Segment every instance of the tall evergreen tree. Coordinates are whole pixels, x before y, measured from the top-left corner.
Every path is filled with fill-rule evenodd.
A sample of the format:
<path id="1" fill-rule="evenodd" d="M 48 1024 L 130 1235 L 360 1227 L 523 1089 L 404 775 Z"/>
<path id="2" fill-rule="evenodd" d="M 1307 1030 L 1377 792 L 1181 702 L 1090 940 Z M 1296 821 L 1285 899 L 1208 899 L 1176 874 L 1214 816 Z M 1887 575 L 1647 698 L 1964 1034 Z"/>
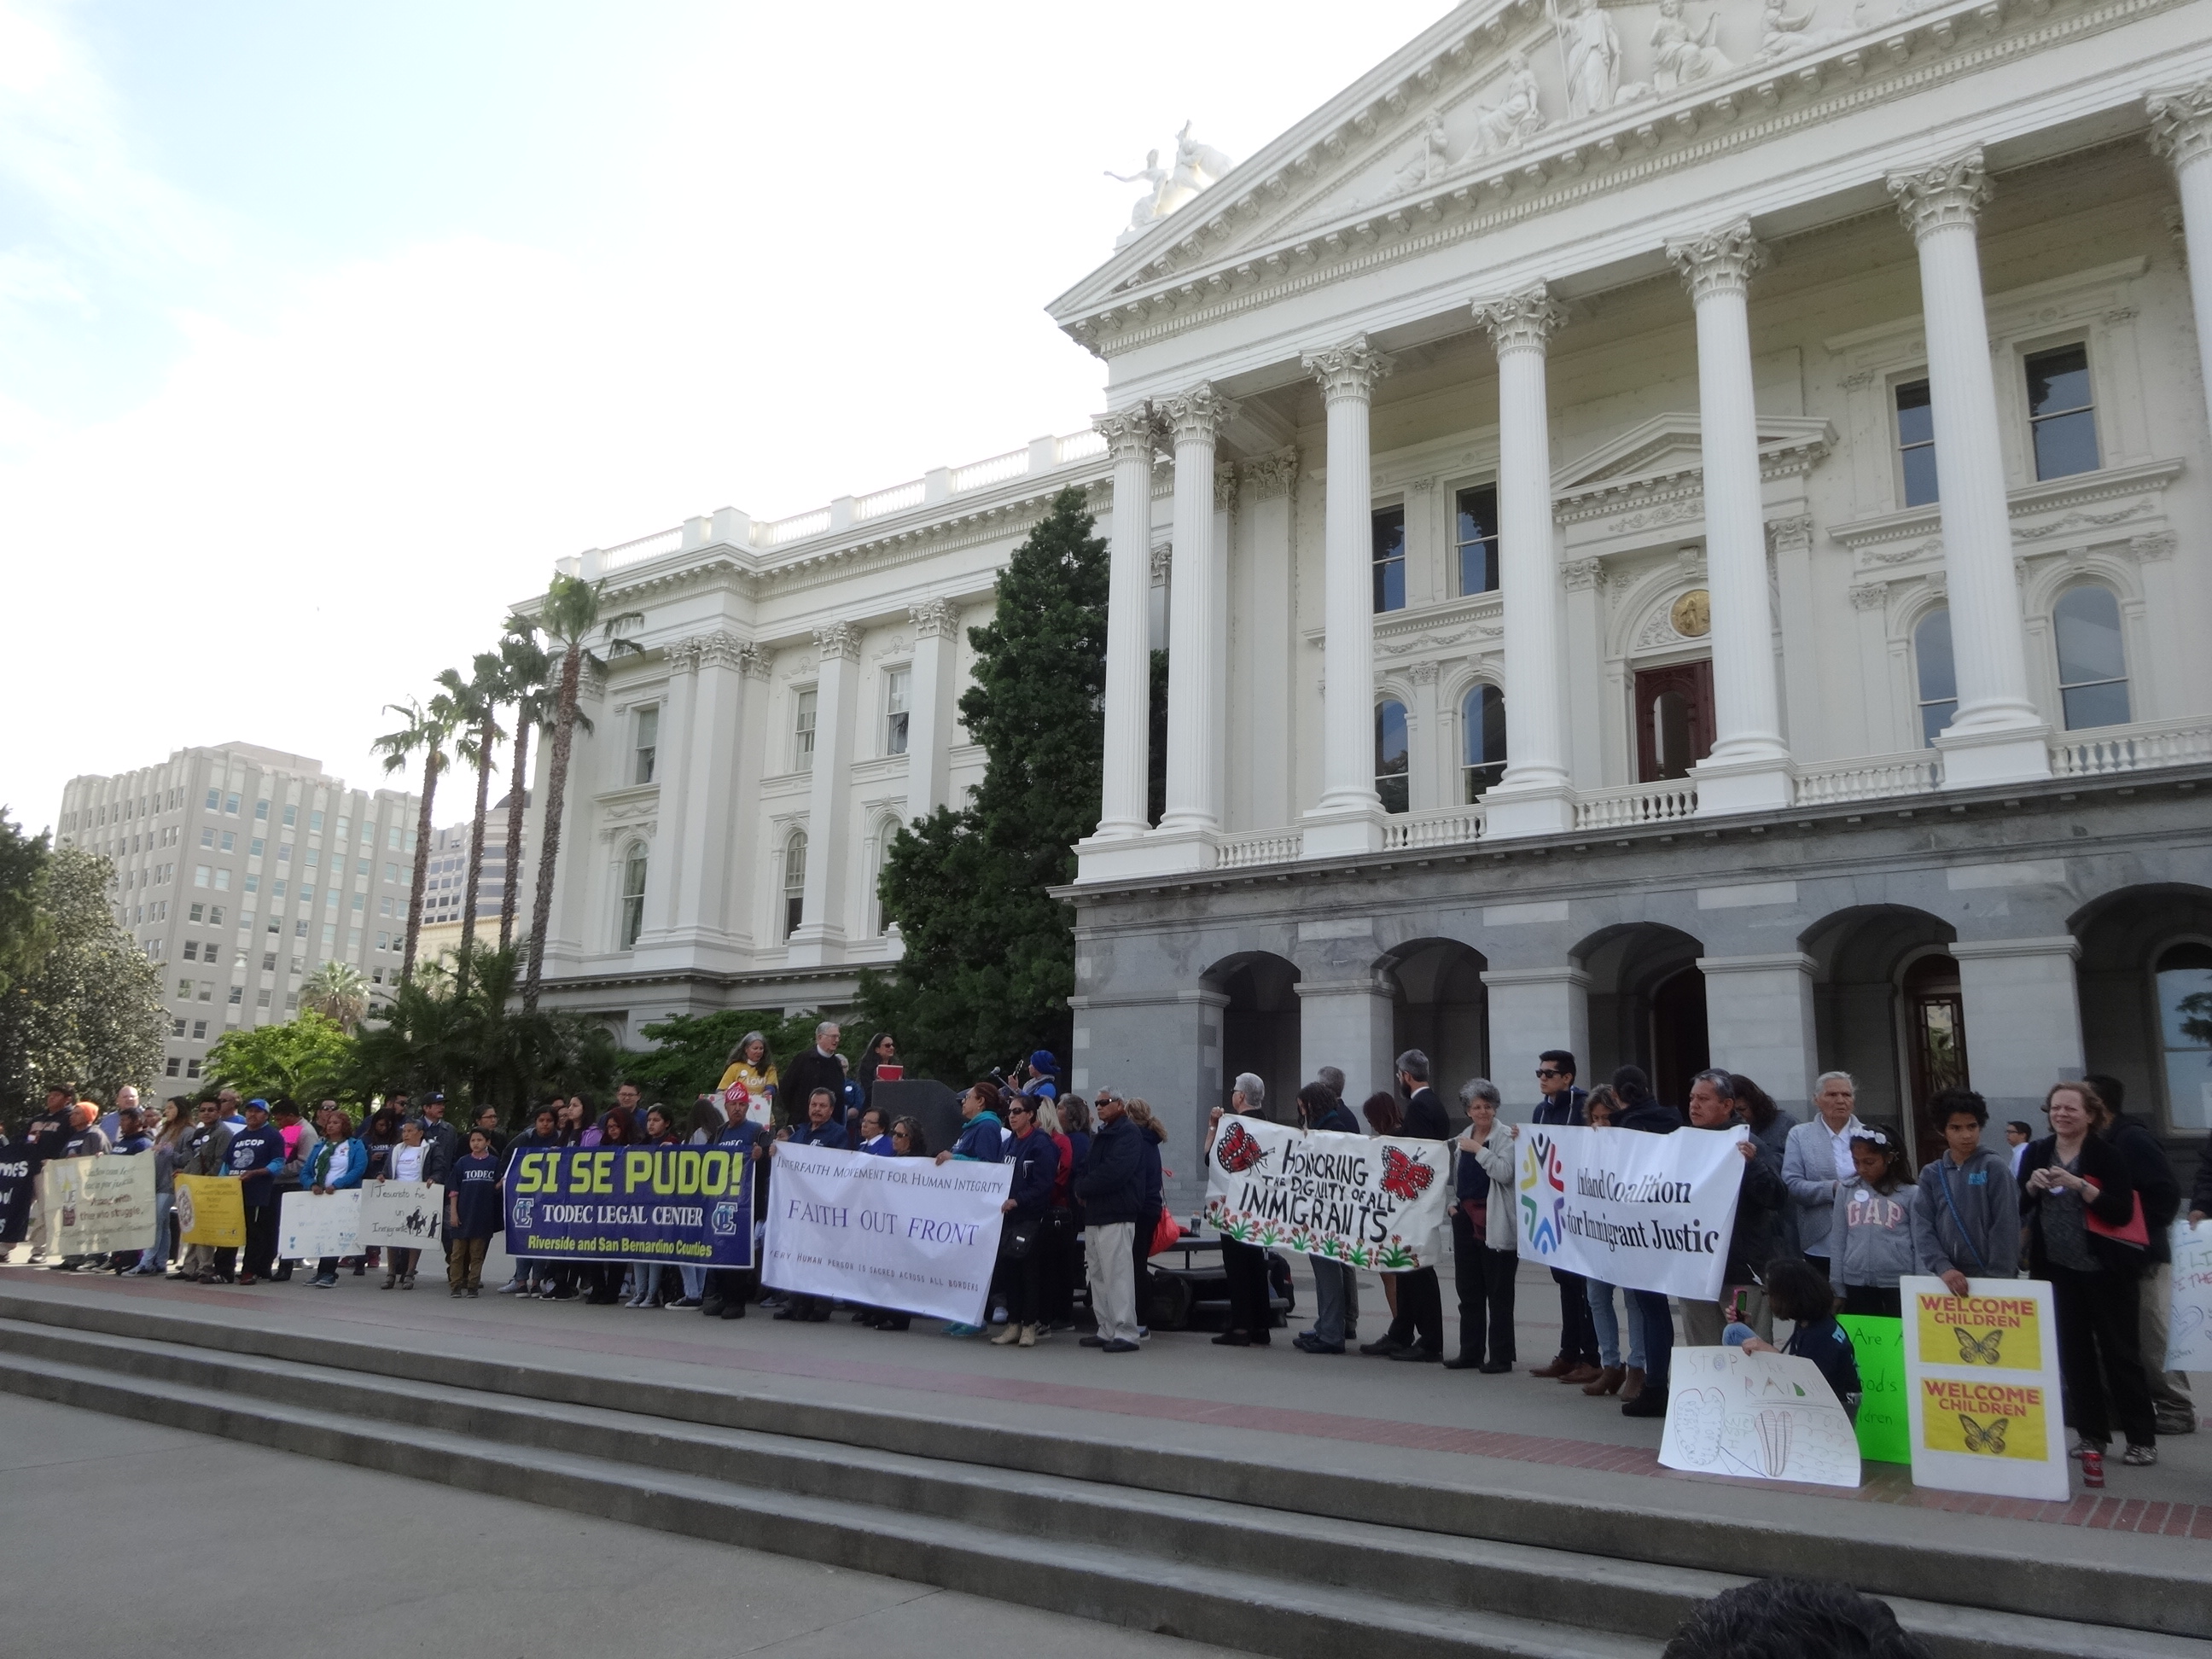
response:
<path id="1" fill-rule="evenodd" d="M 119 926 L 110 903 L 116 878 L 110 860 L 77 849 L 62 848 L 49 855 L 40 902 L 48 945 L 40 956 L 0 1000 L 0 1102 L 18 1108 L 37 1098 L 50 1082 L 71 1082 L 106 1099 L 123 1083 L 150 1090 L 161 1069 L 166 1021 L 161 972 Z"/>
<path id="2" fill-rule="evenodd" d="M 1062 490 L 1001 574 L 994 622 L 969 631 L 976 681 L 960 699 L 962 722 L 987 755 L 986 777 L 964 808 L 944 808 L 902 830 L 888 851 L 878 891 L 903 940 L 904 957 L 891 973 L 863 975 L 856 1025 L 894 1031 L 902 1053 L 923 1070 L 960 1080 L 1043 1046 L 1065 1057 L 1073 1024 L 1067 1000 L 1073 989 L 1073 915 L 1047 890 L 1074 878 L 1074 844 L 1097 829 L 1101 794 L 1108 556 L 1080 489 Z"/>

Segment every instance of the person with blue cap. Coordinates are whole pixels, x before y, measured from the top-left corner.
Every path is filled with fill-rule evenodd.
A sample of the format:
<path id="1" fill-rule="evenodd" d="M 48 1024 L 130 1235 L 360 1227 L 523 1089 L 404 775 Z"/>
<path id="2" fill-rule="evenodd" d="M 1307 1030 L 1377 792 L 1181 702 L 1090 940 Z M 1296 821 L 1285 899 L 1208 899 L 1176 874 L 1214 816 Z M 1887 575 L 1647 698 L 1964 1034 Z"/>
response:
<path id="1" fill-rule="evenodd" d="M 1056 1060 L 1049 1050 L 1040 1049 L 1032 1053 L 1027 1063 L 1030 1079 L 1023 1092 L 1036 1097 L 1052 1100 L 1058 1098 Z"/>
<path id="2" fill-rule="evenodd" d="M 246 1126 L 232 1136 L 225 1154 L 225 1173 L 240 1177 L 246 1224 L 246 1241 L 236 1283 L 249 1285 L 274 1272 L 279 1218 L 273 1171 L 284 1162 L 286 1151 L 281 1130 L 270 1123 L 268 1101 L 258 1097 L 246 1100 L 242 1109 Z"/>

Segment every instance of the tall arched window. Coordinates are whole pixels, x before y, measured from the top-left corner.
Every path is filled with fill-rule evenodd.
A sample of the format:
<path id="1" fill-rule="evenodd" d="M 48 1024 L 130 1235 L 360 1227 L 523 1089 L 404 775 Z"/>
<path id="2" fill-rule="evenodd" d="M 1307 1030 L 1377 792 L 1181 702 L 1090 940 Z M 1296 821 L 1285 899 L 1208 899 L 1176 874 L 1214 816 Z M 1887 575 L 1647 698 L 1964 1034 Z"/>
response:
<path id="1" fill-rule="evenodd" d="M 1473 803 L 1502 778 L 1507 759 L 1505 710 L 1502 692 L 1495 685 L 1478 684 L 1469 688 L 1462 704 L 1464 800 Z"/>
<path id="2" fill-rule="evenodd" d="M 2067 730 L 2125 724 L 2132 718 L 2119 611 L 2114 594 L 2102 586 L 2086 585 L 2071 588 L 2061 595 L 2054 609 L 2054 628 L 2063 719 Z"/>
<path id="3" fill-rule="evenodd" d="M 1933 747 L 1936 735 L 1949 725 L 1956 714 L 1958 696 L 1948 608 L 1940 607 L 1928 613 L 1915 628 L 1913 640 L 1918 690 L 1917 700 L 1924 746 Z"/>
<path id="4" fill-rule="evenodd" d="M 1404 703 L 1391 698 L 1380 702 L 1376 710 L 1376 787 L 1387 813 L 1406 813 L 1409 809 L 1409 749 L 1407 711 Z"/>
<path id="5" fill-rule="evenodd" d="M 783 937 L 788 939 L 796 930 L 802 921 L 807 849 L 807 835 L 803 830 L 794 830 L 786 843 L 783 872 Z"/>
<path id="6" fill-rule="evenodd" d="M 641 931 L 647 872 L 647 852 L 643 843 L 633 844 L 625 854 L 623 868 L 620 920 L 620 947 L 627 950 L 634 945 Z"/>
<path id="7" fill-rule="evenodd" d="M 2156 992 L 2160 1014 L 2170 1126 L 2176 1131 L 2212 1127 L 2212 947 L 2198 942 L 2176 945 L 2161 954 L 2156 968 Z"/>

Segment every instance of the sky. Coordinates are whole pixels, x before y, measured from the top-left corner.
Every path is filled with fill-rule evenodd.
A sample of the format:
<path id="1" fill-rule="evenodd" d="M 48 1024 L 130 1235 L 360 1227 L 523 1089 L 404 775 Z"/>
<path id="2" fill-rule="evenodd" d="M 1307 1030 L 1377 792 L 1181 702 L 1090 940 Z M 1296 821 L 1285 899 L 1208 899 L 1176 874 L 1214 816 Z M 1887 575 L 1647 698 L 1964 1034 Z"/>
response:
<path id="1" fill-rule="evenodd" d="M 17 715 L 0 739 L 0 802 L 33 830 L 52 823 L 70 777 L 156 764 L 178 747 L 240 740 L 313 757 L 357 787 L 382 781 L 369 742 L 397 724 L 385 711 L 492 643 L 510 605 L 542 590 L 556 557 L 647 534 L 726 504 L 769 520 L 1084 428 L 1103 403 L 1103 367 L 1054 328 L 1042 307 L 1108 256 L 1140 188 L 1115 182 L 1180 127 L 1242 159 L 1443 14 L 1446 0 L 1291 0 L 1114 10 L 977 0 L 803 6 L 583 0 L 0 0 L 0 559 Z"/>

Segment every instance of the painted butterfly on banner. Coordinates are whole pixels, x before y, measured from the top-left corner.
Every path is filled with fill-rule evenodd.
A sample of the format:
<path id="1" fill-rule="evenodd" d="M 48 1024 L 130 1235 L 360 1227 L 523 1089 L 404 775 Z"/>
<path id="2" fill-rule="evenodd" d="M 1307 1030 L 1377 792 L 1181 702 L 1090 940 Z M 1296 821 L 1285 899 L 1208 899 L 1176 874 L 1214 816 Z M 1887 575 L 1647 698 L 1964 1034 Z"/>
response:
<path id="1" fill-rule="evenodd" d="M 1955 1413 L 1961 1428 L 1967 1450 L 1971 1453 L 2002 1455 L 2006 1449 L 2006 1431 L 2010 1419 L 1998 1416 L 1984 1427 L 1966 1413 Z"/>
<path id="2" fill-rule="evenodd" d="M 1215 1159 L 1219 1168 L 1227 1174 L 1240 1173 L 1250 1168 L 1264 1157 L 1264 1149 L 1241 1123 L 1231 1122 L 1224 1130 L 1215 1147 Z"/>
<path id="3" fill-rule="evenodd" d="M 1978 1338 L 1962 1327 L 1952 1327 L 1960 1351 L 1960 1363 L 1968 1364 L 1978 1363 L 1994 1366 L 2001 1363 L 2000 1346 L 2002 1330 L 1992 1330 L 1984 1336 Z"/>
<path id="4" fill-rule="evenodd" d="M 1436 1171 L 1429 1166 L 1415 1161 L 1397 1148 L 1385 1146 L 1382 1150 L 1385 1170 L 1380 1183 L 1384 1191 L 1409 1202 L 1418 1198 L 1433 1182 Z"/>

